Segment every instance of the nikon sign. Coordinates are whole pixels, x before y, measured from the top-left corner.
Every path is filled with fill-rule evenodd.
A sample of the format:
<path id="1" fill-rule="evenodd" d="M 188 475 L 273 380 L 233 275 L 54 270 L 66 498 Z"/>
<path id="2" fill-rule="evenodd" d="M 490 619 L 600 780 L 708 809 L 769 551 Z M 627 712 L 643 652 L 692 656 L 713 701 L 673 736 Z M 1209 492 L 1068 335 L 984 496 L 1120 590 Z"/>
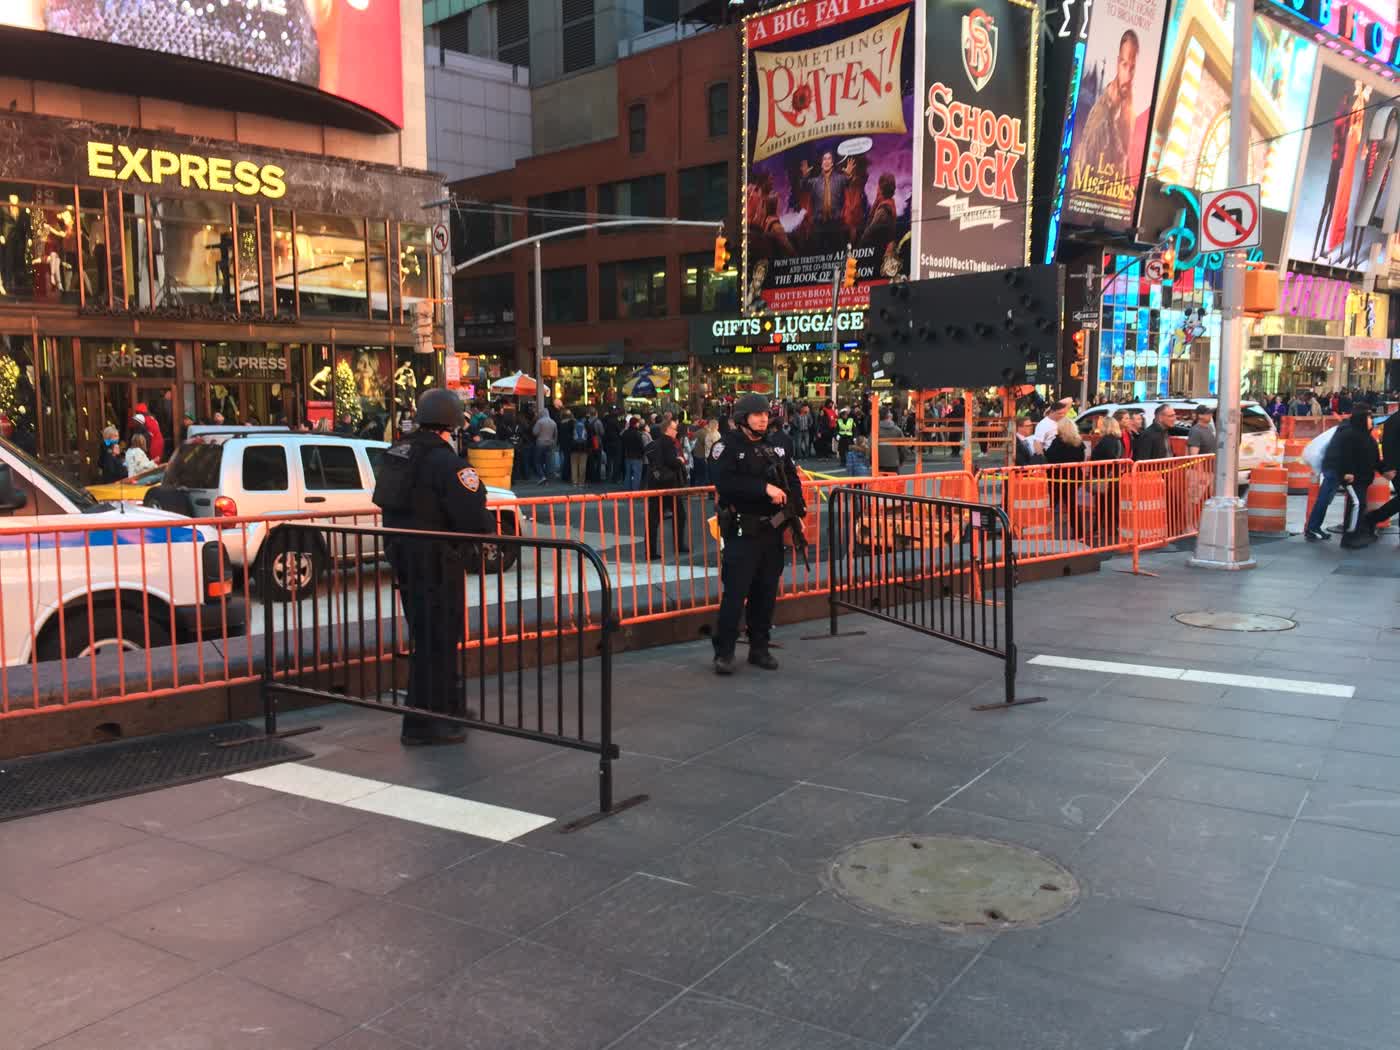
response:
<path id="1" fill-rule="evenodd" d="M 692 322 L 691 352 L 703 355 L 708 347 L 729 348 L 739 345 L 772 345 L 780 351 L 785 343 L 809 343 L 821 341 L 821 337 L 831 338 L 832 316 L 830 312 L 808 312 L 776 316 L 764 315 L 748 317 L 721 317 Z M 865 310 L 842 310 L 835 314 L 837 334 L 845 339 L 858 339 L 865 326 Z"/>

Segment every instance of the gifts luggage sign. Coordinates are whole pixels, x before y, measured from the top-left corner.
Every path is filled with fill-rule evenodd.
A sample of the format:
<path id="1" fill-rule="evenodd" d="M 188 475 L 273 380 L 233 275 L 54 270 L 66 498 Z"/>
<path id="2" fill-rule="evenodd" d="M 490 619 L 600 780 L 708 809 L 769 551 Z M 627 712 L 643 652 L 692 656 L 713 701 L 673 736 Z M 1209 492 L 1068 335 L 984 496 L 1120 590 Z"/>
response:
<path id="1" fill-rule="evenodd" d="M 1261 244 L 1260 211 L 1260 184 L 1250 184 L 1202 194 L 1202 205 L 1200 226 L 1201 238 L 1200 250 L 1204 253 L 1221 252 L 1257 247 Z"/>

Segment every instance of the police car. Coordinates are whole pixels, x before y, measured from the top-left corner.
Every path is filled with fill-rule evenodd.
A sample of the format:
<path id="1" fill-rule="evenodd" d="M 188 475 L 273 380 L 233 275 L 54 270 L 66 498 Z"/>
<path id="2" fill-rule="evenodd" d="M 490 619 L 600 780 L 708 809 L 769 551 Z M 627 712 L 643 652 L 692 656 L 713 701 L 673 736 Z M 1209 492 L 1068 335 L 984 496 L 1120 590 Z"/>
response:
<path id="1" fill-rule="evenodd" d="M 234 595 L 227 560 L 215 529 L 193 525 L 163 510 L 100 501 L 57 475 L 11 443 L 0 439 L 0 647 L 0 662 L 11 666 L 37 660 L 80 657 L 120 649 L 157 647 L 203 635 L 215 637 L 243 626 L 245 613 L 242 601 Z M 87 528 L 52 531 L 73 525 Z"/>
<path id="2" fill-rule="evenodd" d="M 390 443 L 334 434 L 293 432 L 284 427 L 228 427 L 194 426 L 168 465 L 164 479 L 145 496 L 146 505 L 197 518 L 238 518 L 318 515 L 317 521 L 376 526 L 379 512 L 371 500 L 376 477 Z M 267 551 L 270 587 L 275 599 L 286 601 L 314 590 L 319 579 L 335 564 L 346 564 L 349 551 L 325 549 L 320 543 L 309 550 L 287 550 L 285 544 L 266 544 L 276 530 L 276 522 L 254 522 L 227 528 L 223 539 L 234 567 L 252 570 L 260 580 L 261 559 Z M 514 492 L 487 486 L 488 506 L 496 513 L 501 534 L 519 533 Z M 510 567 L 519 553 L 515 547 L 489 547 L 483 551 L 483 570 L 490 573 Z"/>

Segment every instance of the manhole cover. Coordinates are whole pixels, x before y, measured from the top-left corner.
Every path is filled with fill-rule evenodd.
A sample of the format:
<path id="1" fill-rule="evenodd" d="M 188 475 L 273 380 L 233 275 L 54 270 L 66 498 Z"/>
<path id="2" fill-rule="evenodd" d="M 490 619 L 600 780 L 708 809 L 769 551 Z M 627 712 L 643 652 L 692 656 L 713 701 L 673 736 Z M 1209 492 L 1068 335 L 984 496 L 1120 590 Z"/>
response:
<path id="1" fill-rule="evenodd" d="M 1009 927 L 1042 923 L 1069 909 L 1079 893 L 1076 879 L 1057 863 L 1031 849 L 977 838 L 935 835 L 902 835 L 863 842 L 841 853 L 832 864 L 831 875 L 835 888 L 856 906 L 894 916 L 904 921 L 960 927 Z"/>
<path id="2" fill-rule="evenodd" d="M 1217 630 L 1244 632 L 1269 632 L 1290 630 L 1297 626 L 1295 621 L 1287 618 L 1265 614 L 1203 610 L 1176 614 L 1174 620 L 1188 626 Z"/>

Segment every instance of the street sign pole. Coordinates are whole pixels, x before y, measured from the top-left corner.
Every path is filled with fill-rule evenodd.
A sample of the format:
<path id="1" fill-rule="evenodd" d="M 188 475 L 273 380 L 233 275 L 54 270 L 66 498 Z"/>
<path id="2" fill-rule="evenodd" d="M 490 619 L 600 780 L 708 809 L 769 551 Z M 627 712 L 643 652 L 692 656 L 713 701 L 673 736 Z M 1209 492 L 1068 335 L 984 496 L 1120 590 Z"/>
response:
<path id="1" fill-rule="evenodd" d="M 1079 411 L 1083 411 L 1088 405 L 1089 375 L 1090 360 L 1092 356 L 1086 329 L 1086 336 L 1084 343 L 1084 359 L 1081 365 L 1081 379 L 1079 397 Z M 1086 282 L 1086 291 L 1091 291 L 1098 270 L 1092 265 L 1088 268 Z M 1096 300 L 1099 304 L 1096 312 L 1101 311 L 1101 296 Z"/>
<path id="2" fill-rule="evenodd" d="M 837 388 L 839 368 L 839 354 L 840 344 L 837 338 L 837 316 L 839 304 L 839 295 L 843 273 L 844 263 L 846 256 L 840 256 L 834 265 L 833 280 L 833 295 L 830 336 L 831 340 L 831 360 L 830 371 L 831 397 L 833 405 L 839 410 L 839 404 L 837 400 Z M 847 254 L 851 249 L 851 245 L 847 245 Z"/>
<path id="3" fill-rule="evenodd" d="M 535 294 L 534 301 L 535 357 L 535 378 L 537 386 L 536 407 L 536 418 L 542 418 L 547 410 L 546 406 L 545 387 L 543 372 L 544 348 L 541 255 L 540 240 L 534 240 L 534 273 L 533 277 Z"/>
<path id="4" fill-rule="evenodd" d="M 1241 367 L 1244 338 L 1243 294 L 1246 252 L 1237 250 L 1227 255 L 1222 292 L 1223 321 L 1217 385 L 1218 400 L 1217 423 L 1218 444 L 1215 466 L 1215 496 L 1206 502 L 1199 528 L 1195 554 L 1189 564 L 1201 568 L 1236 571 L 1256 567 L 1250 550 L 1245 502 L 1237 497 L 1241 412 Z M 1241 186 L 1249 180 L 1250 104 L 1254 0 L 1235 0 L 1230 127 L 1229 177 L 1232 186 Z"/>

